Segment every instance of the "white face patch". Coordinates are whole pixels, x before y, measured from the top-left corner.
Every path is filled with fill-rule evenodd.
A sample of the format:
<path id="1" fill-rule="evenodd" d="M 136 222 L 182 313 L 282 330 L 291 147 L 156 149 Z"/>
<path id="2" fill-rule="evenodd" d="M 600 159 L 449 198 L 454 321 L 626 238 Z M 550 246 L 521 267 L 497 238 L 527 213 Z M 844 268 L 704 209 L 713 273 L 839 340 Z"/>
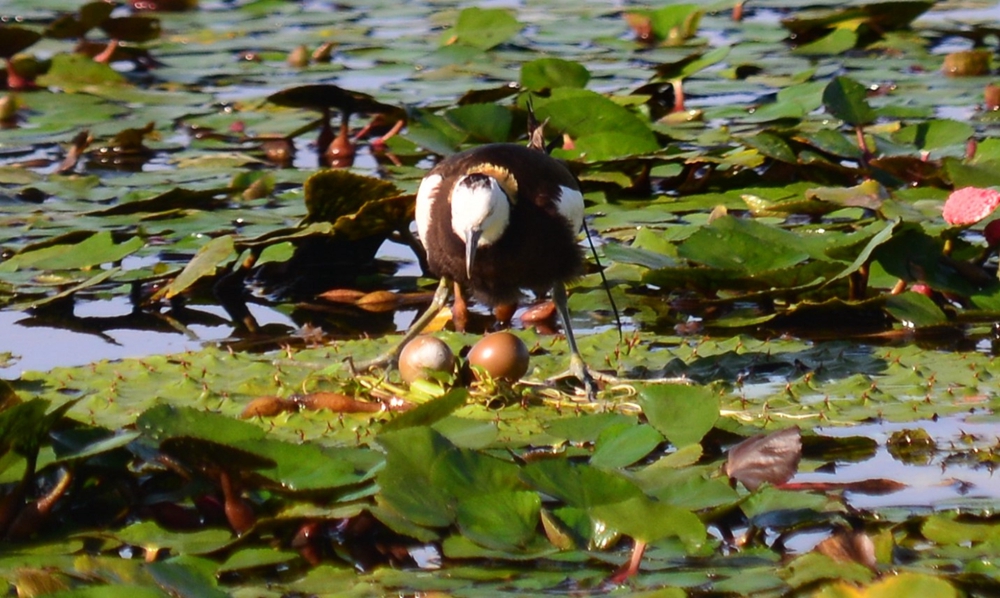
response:
<path id="1" fill-rule="evenodd" d="M 477 246 L 481 247 L 489 245 L 497 241 L 508 226 L 510 215 L 510 207 L 508 198 L 499 184 L 494 178 L 479 174 L 471 176 L 476 178 L 475 182 L 470 182 L 470 177 L 462 177 L 456 183 L 451 196 L 452 227 L 455 233 L 465 242 L 468 234 L 476 230 L 482 231 Z"/>
<path id="2" fill-rule="evenodd" d="M 432 202 L 440 187 L 442 180 L 440 175 L 435 174 L 427 176 L 423 179 L 419 187 L 416 198 L 415 211 L 415 219 L 417 224 L 418 234 L 421 241 L 426 247 L 426 242 L 430 224 Z"/>
<path id="3" fill-rule="evenodd" d="M 569 188 L 564 186 L 560 186 L 560 194 L 557 204 L 557 210 L 568 222 L 574 234 L 578 233 L 582 227 L 584 214 L 584 200 L 580 191 L 575 189 Z"/>

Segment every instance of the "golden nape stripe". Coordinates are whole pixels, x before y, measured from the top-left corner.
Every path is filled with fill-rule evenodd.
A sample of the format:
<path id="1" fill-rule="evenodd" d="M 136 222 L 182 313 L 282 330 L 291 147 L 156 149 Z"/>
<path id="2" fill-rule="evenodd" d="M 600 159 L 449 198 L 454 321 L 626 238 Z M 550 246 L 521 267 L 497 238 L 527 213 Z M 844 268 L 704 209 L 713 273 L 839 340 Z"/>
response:
<path id="1" fill-rule="evenodd" d="M 517 200 L 518 184 L 516 179 L 512 173 L 504 167 L 489 163 L 481 163 L 473 166 L 464 173 L 464 176 L 475 174 L 484 174 L 495 179 L 506 194 L 511 204 L 515 204 Z"/>

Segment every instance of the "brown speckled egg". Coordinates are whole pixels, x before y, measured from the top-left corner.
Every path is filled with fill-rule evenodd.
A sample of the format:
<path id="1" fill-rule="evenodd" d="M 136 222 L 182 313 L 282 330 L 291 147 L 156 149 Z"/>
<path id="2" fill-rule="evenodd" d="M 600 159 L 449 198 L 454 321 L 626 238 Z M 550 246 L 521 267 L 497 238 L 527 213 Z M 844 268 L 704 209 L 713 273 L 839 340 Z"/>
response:
<path id="1" fill-rule="evenodd" d="M 432 336 L 422 334 L 406 344 L 399 356 L 399 371 L 404 381 L 411 383 L 419 379 L 427 378 L 427 371 L 451 372 L 454 365 L 454 355 L 446 343 Z"/>
<path id="2" fill-rule="evenodd" d="M 529 365 L 529 355 L 528 348 L 521 339 L 509 332 L 498 332 L 487 335 L 473 346 L 468 355 L 468 361 L 471 366 L 478 366 L 487 372 L 492 378 L 513 381 L 519 380 L 527 372 Z"/>

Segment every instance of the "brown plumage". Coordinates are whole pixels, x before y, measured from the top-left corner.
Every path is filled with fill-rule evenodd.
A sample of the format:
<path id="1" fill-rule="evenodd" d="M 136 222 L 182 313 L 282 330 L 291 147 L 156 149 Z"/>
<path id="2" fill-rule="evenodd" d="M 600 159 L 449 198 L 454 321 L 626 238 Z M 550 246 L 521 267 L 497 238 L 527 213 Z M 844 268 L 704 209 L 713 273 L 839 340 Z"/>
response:
<path id="1" fill-rule="evenodd" d="M 437 165 L 428 173 L 417 199 L 418 222 L 431 273 L 439 277 L 448 277 L 472 293 L 476 300 L 490 306 L 516 302 L 525 288 L 544 295 L 556 282 L 564 283 L 582 275 L 584 255 L 575 238 L 582 224 L 582 199 L 576 179 L 563 163 L 536 149 L 507 143 L 480 146 L 449 157 Z M 510 208 L 509 220 L 501 236 L 495 242 L 478 246 L 471 268 L 471 281 L 467 275 L 466 241 L 453 230 L 453 201 L 463 201 L 452 194 L 458 181 L 466 176 L 467 185 L 483 185 L 478 175 L 495 179 L 507 197 Z M 421 214 L 426 214 L 429 220 L 421 223 Z M 455 211 L 463 208 L 459 205 L 454 205 Z"/>

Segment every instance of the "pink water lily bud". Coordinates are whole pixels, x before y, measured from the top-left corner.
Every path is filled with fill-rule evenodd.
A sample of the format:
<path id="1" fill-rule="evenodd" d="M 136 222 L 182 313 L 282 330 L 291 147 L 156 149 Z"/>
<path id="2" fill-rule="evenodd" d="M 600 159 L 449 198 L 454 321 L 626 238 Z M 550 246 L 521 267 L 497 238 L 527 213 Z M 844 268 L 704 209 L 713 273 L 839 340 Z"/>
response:
<path id="1" fill-rule="evenodd" d="M 944 220 L 949 224 L 959 226 L 973 224 L 983 219 L 994 211 L 1000 204 L 1000 192 L 990 189 L 984 189 L 972 187 L 966 187 L 952 192 L 946 201 L 943 211 Z"/>

